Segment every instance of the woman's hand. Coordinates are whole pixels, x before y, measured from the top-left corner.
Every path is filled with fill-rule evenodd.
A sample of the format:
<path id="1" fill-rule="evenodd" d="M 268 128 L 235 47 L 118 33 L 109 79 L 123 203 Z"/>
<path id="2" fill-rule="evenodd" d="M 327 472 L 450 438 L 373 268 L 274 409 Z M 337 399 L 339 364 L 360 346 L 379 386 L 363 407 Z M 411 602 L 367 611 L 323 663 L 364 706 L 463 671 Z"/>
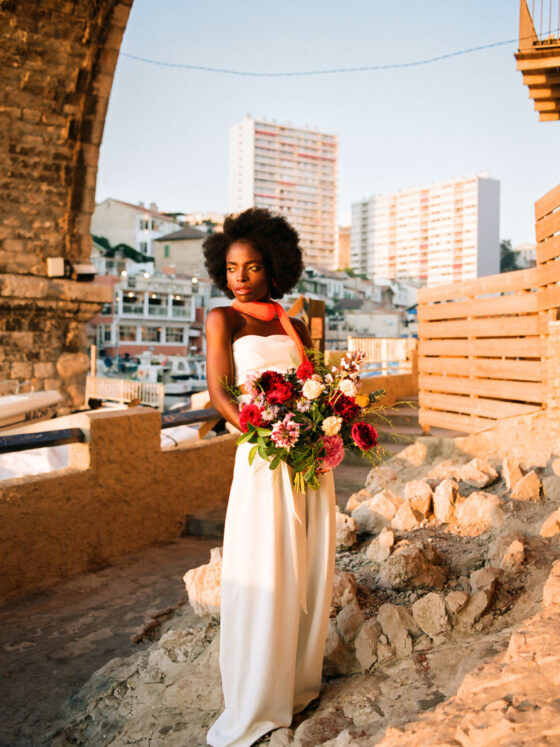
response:
<path id="1" fill-rule="evenodd" d="M 208 389 L 212 405 L 226 420 L 240 430 L 239 409 L 222 387 L 222 380 L 226 380 L 234 386 L 234 367 L 232 345 L 233 321 L 227 308 L 219 307 L 209 311 L 206 323 L 206 342 L 207 348 L 206 365 Z"/>

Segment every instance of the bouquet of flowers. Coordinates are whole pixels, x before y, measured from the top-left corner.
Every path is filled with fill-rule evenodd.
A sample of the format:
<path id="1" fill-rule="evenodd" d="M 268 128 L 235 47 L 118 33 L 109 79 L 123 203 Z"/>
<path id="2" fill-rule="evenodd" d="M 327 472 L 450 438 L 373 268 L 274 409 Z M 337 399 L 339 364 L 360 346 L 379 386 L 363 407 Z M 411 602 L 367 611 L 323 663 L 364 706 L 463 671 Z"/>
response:
<path id="1" fill-rule="evenodd" d="M 322 355 L 314 350 L 306 350 L 309 359 L 297 367 L 282 373 L 272 370 L 249 376 L 243 387 L 246 401 L 240 404 L 240 422 L 243 433 L 237 440 L 238 445 L 249 441 L 253 445 L 249 453 L 249 463 L 252 464 L 256 454 L 268 461 L 271 470 L 275 469 L 282 460 L 294 469 L 294 489 L 302 493 L 307 485 L 314 489 L 319 486 L 318 475 L 336 467 L 343 460 L 345 449 L 357 451 L 373 462 L 376 462 L 377 431 L 370 422 L 374 403 L 385 393 L 382 389 L 366 395 L 358 395 L 359 370 L 365 354 L 358 352 L 346 353 L 338 366 L 326 366 Z M 229 389 L 237 397 L 243 392 L 238 388 Z"/>

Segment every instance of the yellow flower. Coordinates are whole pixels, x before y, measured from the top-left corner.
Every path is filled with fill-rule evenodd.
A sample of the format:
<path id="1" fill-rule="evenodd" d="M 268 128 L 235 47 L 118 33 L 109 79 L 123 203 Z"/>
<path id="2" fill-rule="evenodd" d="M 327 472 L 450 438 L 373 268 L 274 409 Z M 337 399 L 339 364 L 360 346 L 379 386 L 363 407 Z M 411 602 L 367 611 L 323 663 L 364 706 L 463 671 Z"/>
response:
<path id="1" fill-rule="evenodd" d="M 355 400 L 358 405 L 363 408 L 367 407 L 369 403 L 369 399 L 368 396 L 364 395 L 359 395 L 355 397 Z"/>

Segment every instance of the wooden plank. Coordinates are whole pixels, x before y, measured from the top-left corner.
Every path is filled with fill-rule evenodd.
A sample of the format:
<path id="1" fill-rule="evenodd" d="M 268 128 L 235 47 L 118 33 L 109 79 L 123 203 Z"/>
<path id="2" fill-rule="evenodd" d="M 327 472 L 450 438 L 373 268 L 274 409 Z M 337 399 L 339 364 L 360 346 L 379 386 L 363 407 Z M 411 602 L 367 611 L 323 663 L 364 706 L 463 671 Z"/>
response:
<path id="1" fill-rule="evenodd" d="M 538 220 L 535 225 L 535 230 L 537 241 L 537 243 L 560 232 L 560 210 L 555 211 Z"/>
<path id="2" fill-rule="evenodd" d="M 523 82 L 525 85 L 533 87 L 544 86 L 548 87 L 556 85 L 560 85 L 560 73 L 537 72 L 533 73 L 523 73 Z"/>
<path id="3" fill-rule="evenodd" d="M 419 390 L 443 392 L 457 394 L 474 394 L 478 396 L 506 399 L 520 400 L 533 403 L 543 403 L 546 399 L 546 389 L 542 383 L 509 381 L 486 379 L 475 379 L 456 376 L 446 376 L 422 374 L 418 377 Z"/>
<path id="4" fill-rule="evenodd" d="M 541 309 L 544 311 L 549 309 L 560 308 L 560 286 L 553 286 L 539 291 Z"/>
<path id="5" fill-rule="evenodd" d="M 453 375 L 483 377 L 513 380 L 542 382 L 542 370 L 541 361 L 506 360 L 477 358 L 473 359 L 457 358 L 433 358 L 420 356 L 418 366 L 419 375 L 427 373 Z"/>
<path id="6" fill-rule="evenodd" d="M 473 398 L 459 395 L 419 391 L 419 405 L 424 408 L 469 414 L 481 417 L 500 418 L 516 416 L 526 414 L 540 410 L 539 405 L 515 402 L 478 397 Z"/>
<path id="7" fill-rule="evenodd" d="M 536 292 L 525 291 L 511 293 L 490 298 L 479 298 L 472 301 L 450 301 L 434 304 L 422 304 L 418 306 L 418 320 L 437 320 L 470 317 L 536 312 L 539 310 L 538 303 L 538 296 Z"/>
<path id="8" fill-rule="evenodd" d="M 560 279 L 560 257 L 558 260 L 552 259 L 545 263 L 540 264 L 536 267 L 539 278 L 539 290 L 543 287 L 557 283 Z"/>
<path id="9" fill-rule="evenodd" d="M 552 121 L 560 121 L 560 112 L 541 112 L 539 115 L 539 121 L 543 122 Z"/>
<path id="10" fill-rule="evenodd" d="M 554 68 L 560 67 L 560 54 L 551 54 L 548 50 L 542 53 L 541 52 L 531 53 L 519 53 L 516 55 L 517 63 L 517 70 L 524 72 L 527 71 L 543 71 Z"/>
<path id="11" fill-rule="evenodd" d="M 540 112 L 556 112 L 560 111 L 560 101 L 554 100 L 542 100 L 538 99 L 534 101 L 534 110 Z"/>
<path id="12" fill-rule="evenodd" d="M 496 421 L 489 419 L 444 412 L 433 411 L 420 408 L 418 417 L 421 426 L 431 426 L 468 433 L 472 433 L 484 430 L 495 425 Z"/>
<path id="13" fill-rule="evenodd" d="M 560 206 L 560 183 L 535 202 L 535 217 L 537 221 Z"/>
<path id="14" fill-rule="evenodd" d="M 550 87 L 530 87 L 530 98 L 535 100 L 546 99 L 560 100 L 560 86 Z"/>
<path id="15" fill-rule="evenodd" d="M 536 358 L 540 357 L 541 351 L 541 342 L 539 336 L 519 338 L 490 338 L 470 341 L 464 340 L 419 340 L 418 351 L 420 355 L 457 356 Z"/>
<path id="16" fill-rule="evenodd" d="M 420 321 L 418 327 L 418 338 L 442 338 L 511 336 L 515 337 L 539 334 L 539 319 L 537 315 L 514 317 L 497 317 L 486 319 L 478 319 L 454 321 Z"/>
<path id="17" fill-rule="evenodd" d="M 544 263 L 552 260 L 559 256 L 560 256 L 560 236 L 555 236 L 546 239 L 536 245 L 536 249 L 537 263 Z M 538 266 L 536 270 L 540 269 Z"/>
<path id="18" fill-rule="evenodd" d="M 450 284 L 418 289 L 418 304 L 458 299 L 467 296 L 473 296 L 530 289 L 536 287 L 536 275 L 535 268 L 527 269 L 469 279 Z"/>

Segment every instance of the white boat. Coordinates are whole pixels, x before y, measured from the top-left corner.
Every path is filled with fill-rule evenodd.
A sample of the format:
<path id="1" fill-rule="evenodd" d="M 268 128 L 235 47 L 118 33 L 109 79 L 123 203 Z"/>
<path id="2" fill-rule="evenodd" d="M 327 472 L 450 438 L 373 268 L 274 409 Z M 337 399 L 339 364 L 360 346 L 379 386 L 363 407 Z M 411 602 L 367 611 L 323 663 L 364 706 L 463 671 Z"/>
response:
<path id="1" fill-rule="evenodd" d="M 0 429 L 14 427 L 21 424 L 25 424 L 48 419 L 54 416 L 62 399 L 62 395 L 56 390 L 47 390 L 47 391 L 19 393 L 0 396 Z"/>

